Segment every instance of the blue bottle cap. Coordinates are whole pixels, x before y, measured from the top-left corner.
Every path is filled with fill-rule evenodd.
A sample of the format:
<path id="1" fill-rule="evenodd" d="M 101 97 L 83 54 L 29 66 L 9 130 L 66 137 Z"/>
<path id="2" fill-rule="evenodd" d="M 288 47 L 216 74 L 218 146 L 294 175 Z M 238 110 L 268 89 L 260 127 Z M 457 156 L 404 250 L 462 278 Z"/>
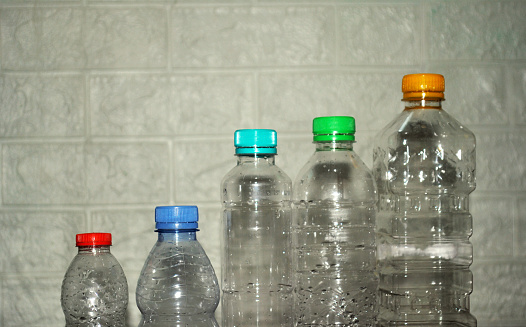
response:
<path id="1" fill-rule="evenodd" d="M 159 206 L 155 208 L 155 215 L 156 229 L 171 230 L 193 229 L 197 229 L 198 225 L 198 210 L 197 206 Z"/>
<path id="2" fill-rule="evenodd" d="M 234 136 L 234 144 L 236 148 L 236 154 L 277 154 L 277 134 L 275 130 L 269 129 L 243 129 L 235 131 Z"/>

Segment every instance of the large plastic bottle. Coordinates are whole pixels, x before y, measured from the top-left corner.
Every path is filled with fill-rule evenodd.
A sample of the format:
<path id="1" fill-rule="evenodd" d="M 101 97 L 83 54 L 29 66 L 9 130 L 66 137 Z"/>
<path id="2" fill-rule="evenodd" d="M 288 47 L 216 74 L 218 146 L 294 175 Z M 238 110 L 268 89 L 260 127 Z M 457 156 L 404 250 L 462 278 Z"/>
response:
<path id="1" fill-rule="evenodd" d="M 444 99 L 444 79 L 442 75 L 432 74 L 405 75 L 402 82 L 403 99 L 405 107 L 401 114 L 385 127 L 375 140 L 374 157 L 374 170 L 379 192 L 379 211 L 377 219 L 378 239 L 378 256 L 380 280 L 380 303 L 379 326 L 476 326 L 476 321 L 469 311 L 469 296 L 472 290 L 472 274 L 469 267 L 472 262 L 472 246 L 469 240 L 472 233 L 472 218 L 469 212 L 469 195 L 475 188 L 475 137 L 470 131 L 442 109 L 441 104 Z"/>
<path id="2" fill-rule="evenodd" d="M 139 327 L 214 327 L 219 325 L 213 316 L 219 301 L 219 286 L 214 270 L 204 250 L 196 238 L 196 234 L 198 226 L 198 208 L 194 206 L 160 206 L 155 209 L 156 232 L 158 233 L 158 240 L 151 251 L 145 263 L 139 278 L 136 291 L 137 306 L 143 315 Z"/>
<path id="3" fill-rule="evenodd" d="M 352 116 L 316 117 L 313 122 L 314 143 L 317 149 L 298 175 L 294 183 L 293 200 L 293 235 L 295 282 L 295 319 L 297 326 L 374 326 L 378 279 L 375 270 L 376 255 L 375 240 L 375 221 L 376 189 L 372 173 L 353 150 L 353 144 L 355 140 L 355 121 Z"/>
<path id="4" fill-rule="evenodd" d="M 292 289 L 290 255 L 290 202 L 292 183 L 290 179 L 275 163 L 277 135 L 274 130 L 257 129 L 237 130 L 234 134 L 237 160 L 237 164 L 224 178 L 222 182 L 223 225 L 222 282 L 222 327 L 267 327 L 292 326 Z"/>
<path id="5" fill-rule="evenodd" d="M 124 327 L 128 300 L 128 288 L 127 281 L 122 268 L 110 251 L 112 243 L 112 237 L 110 233 L 86 233 L 76 235 L 76 245 L 78 249 L 78 253 L 70 264 L 63 280 L 61 292 L 61 302 L 66 320 L 66 327 Z"/>

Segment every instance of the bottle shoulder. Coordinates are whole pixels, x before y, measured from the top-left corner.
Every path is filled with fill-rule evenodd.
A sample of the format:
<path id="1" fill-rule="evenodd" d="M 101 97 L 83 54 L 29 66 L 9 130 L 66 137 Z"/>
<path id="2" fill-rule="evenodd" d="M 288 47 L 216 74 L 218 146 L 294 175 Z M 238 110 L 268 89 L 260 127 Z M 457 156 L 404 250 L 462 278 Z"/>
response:
<path id="1" fill-rule="evenodd" d="M 208 274 L 215 279 L 215 272 L 208 257 L 200 243 L 196 240 L 191 241 L 176 242 L 170 241 L 158 241 L 153 247 L 149 255 L 143 268 L 143 274 L 149 275 L 154 274 L 164 274 L 163 270 L 158 270 L 155 268 L 166 267 L 174 267 L 182 272 L 195 269 L 191 267 L 199 267 L 199 272 Z"/>
<path id="2" fill-rule="evenodd" d="M 105 253 L 101 254 L 94 255 L 84 254 L 77 254 L 74 258 L 70 264 L 66 273 L 66 277 L 71 274 L 76 275 L 80 270 L 99 271 L 112 271 L 117 274 L 121 274 L 125 279 L 124 273 L 122 267 L 116 258 L 110 253 Z"/>
<path id="3" fill-rule="evenodd" d="M 376 142 L 387 139 L 394 135 L 411 137 L 428 138 L 426 139 L 452 136 L 453 137 L 461 137 L 467 140 L 474 140 L 475 136 L 473 132 L 443 109 L 409 109 L 403 111 L 382 129 L 377 135 L 375 139 Z"/>
<path id="4" fill-rule="evenodd" d="M 205 252 L 199 241 L 196 239 L 192 240 L 176 241 L 169 240 L 163 241 L 157 241 L 154 245 L 151 251 L 150 256 L 155 256 L 158 258 L 170 257 L 174 255 L 178 255 L 181 256 L 181 259 L 188 260 L 202 260 L 207 257 Z"/>
<path id="5" fill-rule="evenodd" d="M 390 192 L 400 194 L 436 194 L 469 193 L 475 189 L 476 145 L 475 135 L 467 128 L 443 110 L 433 109 L 411 109 L 403 112 L 380 133 L 376 137 L 373 152 L 373 170 L 380 193 Z"/>
<path id="6" fill-rule="evenodd" d="M 266 180 L 270 182 L 291 183 L 291 179 L 279 166 L 275 165 L 237 165 L 232 168 L 223 178 L 221 183 L 222 185 L 232 183 L 252 183 L 258 180 Z"/>
<path id="7" fill-rule="evenodd" d="M 340 202 L 344 201 L 355 202 L 375 202 L 376 196 L 376 187 L 372 173 L 358 155 L 352 151 L 316 151 L 300 171 L 294 183 L 293 192 L 293 201 L 322 201 L 326 200 Z"/>
<path id="8" fill-rule="evenodd" d="M 237 165 L 224 177 L 221 183 L 221 196 L 222 202 L 243 202 L 258 201 L 272 203 L 278 203 L 284 201 L 290 200 L 292 188 L 292 182 L 288 175 L 280 168 L 276 165 L 258 166 L 260 167 Z"/>

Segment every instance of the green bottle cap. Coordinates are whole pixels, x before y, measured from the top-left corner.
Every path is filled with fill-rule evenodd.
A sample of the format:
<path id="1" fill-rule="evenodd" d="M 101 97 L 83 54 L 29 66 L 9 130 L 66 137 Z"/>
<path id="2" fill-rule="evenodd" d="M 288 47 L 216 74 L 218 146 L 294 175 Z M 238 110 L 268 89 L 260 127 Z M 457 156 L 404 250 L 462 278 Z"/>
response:
<path id="1" fill-rule="evenodd" d="M 330 116 L 326 117 L 318 117 L 313 120 L 313 140 L 316 142 L 345 141 L 354 141 L 355 139 L 354 132 L 355 134 L 355 118 L 348 116 Z"/>

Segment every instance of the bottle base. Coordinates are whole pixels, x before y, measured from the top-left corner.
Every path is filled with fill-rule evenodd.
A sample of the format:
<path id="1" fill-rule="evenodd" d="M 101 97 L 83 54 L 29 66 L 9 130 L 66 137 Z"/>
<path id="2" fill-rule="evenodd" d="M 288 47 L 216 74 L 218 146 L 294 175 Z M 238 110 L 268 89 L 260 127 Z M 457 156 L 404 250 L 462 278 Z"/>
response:
<path id="1" fill-rule="evenodd" d="M 375 327 L 388 327 L 411 326 L 435 327 L 477 327 L 477 322 L 466 323 L 449 321 L 410 321 L 412 322 L 404 321 L 399 321 L 395 322 L 391 321 L 387 322 L 383 321 L 379 321 Z"/>
<path id="2" fill-rule="evenodd" d="M 296 324 L 295 327 L 375 327 L 375 325 L 373 324 L 362 324 L 358 322 L 356 323 L 352 323 L 348 324 L 346 323 L 326 324 Z"/>
<path id="3" fill-rule="evenodd" d="M 219 325 L 214 317 L 202 317 L 182 316 L 177 317 L 154 317 L 156 318 L 151 317 L 146 319 L 144 317 L 141 321 L 138 327 L 219 327 Z"/>

